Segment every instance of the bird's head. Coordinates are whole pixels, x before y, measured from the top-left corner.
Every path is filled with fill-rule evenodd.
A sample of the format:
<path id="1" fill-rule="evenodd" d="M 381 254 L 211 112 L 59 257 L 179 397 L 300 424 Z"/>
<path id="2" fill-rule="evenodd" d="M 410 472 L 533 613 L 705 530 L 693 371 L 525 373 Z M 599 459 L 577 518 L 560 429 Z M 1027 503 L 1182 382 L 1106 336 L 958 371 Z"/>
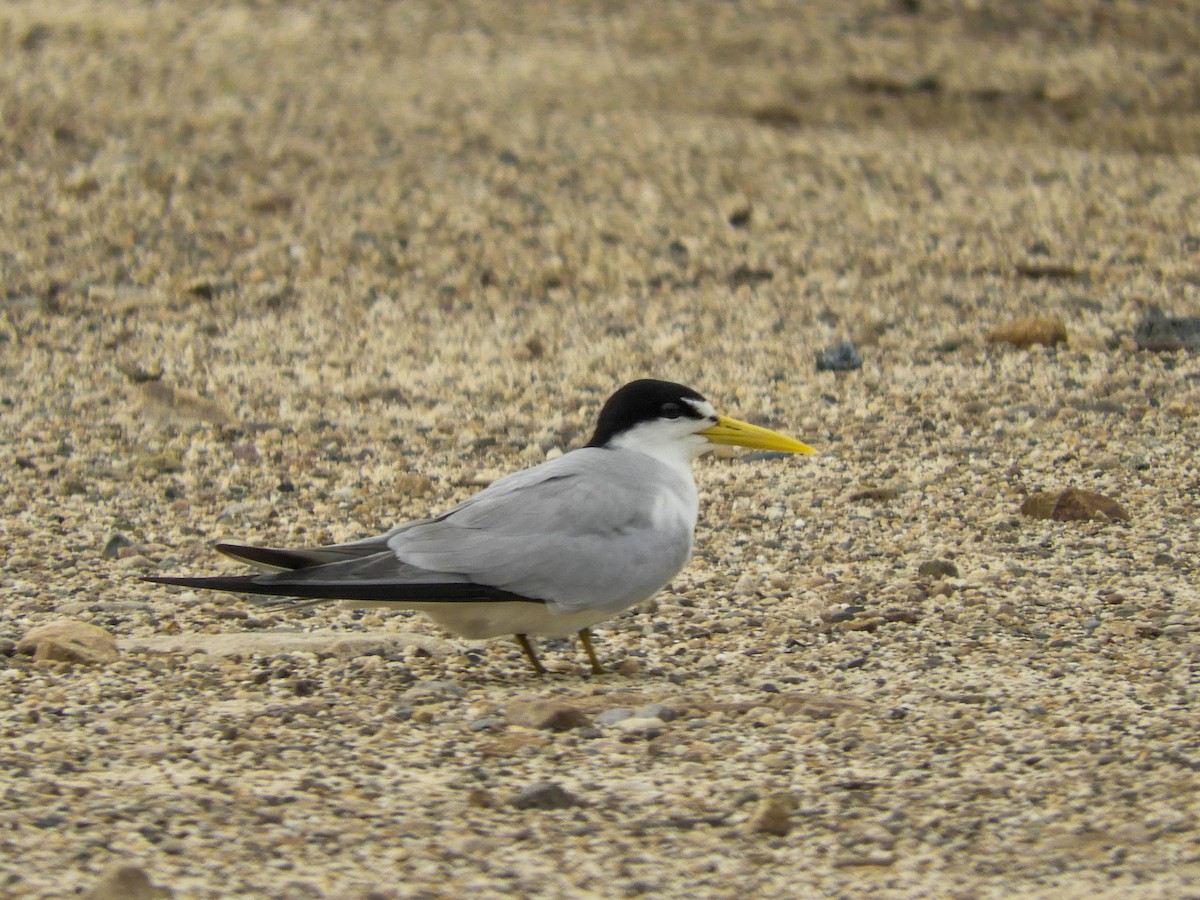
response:
<path id="1" fill-rule="evenodd" d="M 811 447 L 777 432 L 717 414 L 711 403 L 695 390 L 676 383 L 650 379 L 642 379 L 624 385 L 607 400 L 601 412 L 595 432 L 589 442 L 590 447 L 634 449 L 660 458 L 692 460 L 719 445 L 731 445 L 789 453 L 811 454 L 815 452 Z"/>

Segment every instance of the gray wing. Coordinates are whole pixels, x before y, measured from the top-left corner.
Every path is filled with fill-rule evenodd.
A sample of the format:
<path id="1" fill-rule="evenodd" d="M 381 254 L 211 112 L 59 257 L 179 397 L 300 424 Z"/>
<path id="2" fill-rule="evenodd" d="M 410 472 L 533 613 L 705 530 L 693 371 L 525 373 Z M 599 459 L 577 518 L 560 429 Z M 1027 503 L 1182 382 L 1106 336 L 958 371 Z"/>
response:
<path id="1" fill-rule="evenodd" d="M 283 570 L 265 574 L 234 576 L 149 576 L 144 580 L 184 587 L 319 600 L 344 600 L 398 602 L 436 602 L 527 601 L 543 603 L 535 598 L 520 596 L 491 586 L 474 583 L 460 574 L 430 571 L 401 563 L 391 550 L 368 552 L 336 562 L 311 561 L 314 555 L 320 553 L 320 559 L 328 558 L 338 546 L 311 550 L 289 551 L 228 545 L 229 555 L 267 565 L 262 559 L 269 559 L 271 566 Z"/>
<path id="2" fill-rule="evenodd" d="M 585 609 L 618 610 L 647 598 L 666 584 L 685 564 L 691 551 L 696 512 L 696 493 L 692 479 L 641 453 L 610 449 L 584 448 L 542 465 L 508 476 L 436 519 L 406 525 L 387 534 L 387 544 L 400 564 L 438 572 L 456 572 L 473 582 L 527 597 L 543 599 L 556 613 Z"/>
<path id="3" fill-rule="evenodd" d="M 345 544 L 295 550 L 219 544 L 220 552 L 273 572 L 257 575 L 201 577 L 154 576 L 146 580 L 189 587 L 308 598 L 390 601 L 544 601 L 554 612 L 616 611 L 652 596 L 680 570 L 690 556 L 696 513 L 696 491 L 692 479 L 638 452 L 585 448 L 498 481 L 441 516 L 402 525 L 380 536 Z"/>

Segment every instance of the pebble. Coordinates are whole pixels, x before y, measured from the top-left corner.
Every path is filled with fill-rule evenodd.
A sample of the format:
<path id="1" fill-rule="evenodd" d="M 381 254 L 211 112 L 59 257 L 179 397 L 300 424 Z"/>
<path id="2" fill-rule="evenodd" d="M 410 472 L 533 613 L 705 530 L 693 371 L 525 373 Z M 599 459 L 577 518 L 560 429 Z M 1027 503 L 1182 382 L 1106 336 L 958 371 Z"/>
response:
<path id="1" fill-rule="evenodd" d="M 511 703 L 508 708 L 507 717 L 509 722 L 515 725 L 543 730 L 562 731 L 588 726 L 592 721 L 588 714 L 576 705 L 567 702 L 554 700 L 531 700 Z"/>
<path id="2" fill-rule="evenodd" d="M 543 781 L 531 784 L 522 789 L 512 800 L 510 805 L 517 809 L 558 810 L 585 805 L 581 799 L 555 782 Z"/>
<path id="3" fill-rule="evenodd" d="M 487 731 L 497 731 L 503 728 L 506 724 L 505 720 L 499 717 L 484 717 L 470 721 L 467 727 L 472 731 L 476 732 Z"/>
<path id="4" fill-rule="evenodd" d="M 746 824 L 746 830 L 752 834 L 767 834 L 780 837 L 786 836 L 791 830 L 791 814 L 795 804 L 794 798 L 773 796 L 761 799 L 758 803 Z"/>
<path id="5" fill-rule="evenodd" d="M 918 573 L 921 577 L 928 578 L 957 578 L 959 575 L 959 571 L 956 565 L 952 561 L 941 559 L 931 560 L 921 563 L 918 568 Z"/>
<path id="6" fill-rule="evenodd" d="M 853 343 L 849 341 L 842 341 L 823 350 L 816 356 L 816 367 L 818 371 L 850 371 L 858 369 L 863 365 L 863 358 Z"/>
<path id="7" fill-rule="evenodd" d="M 985 340 L 990 343 L 1004 343 L 1023 348 L 1039 345 L 1052 346 L 1067 342 L 1068 337 L 1065 325 L 1060 319 L 1049 317 L 1026 317 L 1009 322 L 986 333 Z"/>
<path id="8" fill-rule="evenodd" d="M 885 502 L 897 499 L 899 495 L 899 489 L 892 487 L 882 487 L 870 486 L 854 491 L 848 498 L 849 502 Z"/>
<path id="9" fill-rule="evenodd" d="M 36 660 L 56 661 L 77 664 L 93 665 L 114 662 L 119 656 L 115 639 L 111 634 L 101 627 L 75 620 L 64 619 L 31 629 L 16 645 L 15 652 L 32 656 Z"/>
<path id="10" fill-rule="evenodd" d="M 677 717 L 677 713 L 675 709 L 667 704 L 659 703 L 652 703 L 641 707 L 636 710 L 636 715 L 640 717 L 649 718 L 656 718 L 665 723 L 673 720 Z"/>
<path id="11" fill-rule="evenodd" d="M 613 723 L 613 727 L 625 734 L 641 734 L 648 735 L 657 734 L 664 726 L 664 721 L 656 717 L 647 717 L 635 715 Z"/>
<path id="12" fill-rule="evenodd" d="M 102 550 L 102 557 L 114 559 L 118 557 L 123 549 L 134 547 L 134 542 L 129 538 L 123 534 L 115 533 L 108 538 Z"/>
<path id="13" fill-rule="evenodd" d="M 1062 491 L 1037 493 L 1029 497 L 1022 503 L 1021 512 L 1025 515 L 1035 518 L 1063 521 L 1129 521 L 1130 515 L 1120 503 L 1100 493 L 1074 488 L 1068 488 Z"/>
<path id="14" fill-rule="evenodd" d="M 1169 352 L 1181 350 L 1200 353 L 1200 316 L 1165 316 L 1158 307 L 1152 307 L 1136 326 L 1134 332 L 1134 339 L 1139 349 L 1157 352 Z"/>

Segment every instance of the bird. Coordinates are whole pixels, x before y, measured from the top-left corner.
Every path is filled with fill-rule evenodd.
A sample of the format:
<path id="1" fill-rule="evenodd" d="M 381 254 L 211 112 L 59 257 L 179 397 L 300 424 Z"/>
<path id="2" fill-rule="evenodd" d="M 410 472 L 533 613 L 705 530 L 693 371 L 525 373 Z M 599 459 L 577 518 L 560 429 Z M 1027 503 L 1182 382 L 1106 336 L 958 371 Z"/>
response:
<path id="1" fill-rule="evenodd" d="M 343 601 L 421 611 L 450 632 L 472 640 L 513 634 L 536 673 L 546 673 L 528 636 L 579 637 L 594 674 L 604 674 L 591 640 L 590 628 L 654 596 L 682 570 L 692 553 L 699 502 L 691 462 L 722 444 L 793 454 L 814 454 L 813 448 L 784 434 L 720 415 L 701 393 L 677 383 L 645 378 L 623 385 L 604 404 L 587 445 L 504 477 L 440 515 L 401 524 L 380 535 L 347 543 L 300 549 L 283 549 L 222 542 L 216 551 L 261 570 L 257 574 L 190 577 L 158 574 L 144 579 L 158 584 L 296 599 L 297 603 Z"/>

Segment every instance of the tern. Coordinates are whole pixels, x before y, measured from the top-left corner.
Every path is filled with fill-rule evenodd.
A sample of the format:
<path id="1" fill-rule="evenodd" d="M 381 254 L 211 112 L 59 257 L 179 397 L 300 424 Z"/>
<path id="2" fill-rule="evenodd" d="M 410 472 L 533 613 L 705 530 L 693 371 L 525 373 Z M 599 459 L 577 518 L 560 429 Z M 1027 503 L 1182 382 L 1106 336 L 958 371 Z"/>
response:
<path id="1" fill-rule="evenodd" d="M 691 555 L 698 512 L 698 494 L 691 470 L 692 461 L 721 444 L 798 454 L 815 453 L 811 447 L 779 433 L 718 414 L 711 403 L 693 389 L 667 381 L 641 379 L 622 386 L 605 402 L 588 445 L 500 479 L 441 515 L 402 524 L 381 535 L 349 543 L 302 549 L 278 549 L 229 543 L 217 544 L 217 551 L 267 572 L 237 576 L 184 577 L 154 576 L 145 580 L 168 585 L 324 601 L 351 601 L 420 611 L 448 630 L 470 640 L 513 634 L 536 672 L 545 672 L 527 636 L 564 637 L 578 633 L 594 674 L 603 673 L 590 638 L 590 627 L 654 596 L 680 572 Z"/>

